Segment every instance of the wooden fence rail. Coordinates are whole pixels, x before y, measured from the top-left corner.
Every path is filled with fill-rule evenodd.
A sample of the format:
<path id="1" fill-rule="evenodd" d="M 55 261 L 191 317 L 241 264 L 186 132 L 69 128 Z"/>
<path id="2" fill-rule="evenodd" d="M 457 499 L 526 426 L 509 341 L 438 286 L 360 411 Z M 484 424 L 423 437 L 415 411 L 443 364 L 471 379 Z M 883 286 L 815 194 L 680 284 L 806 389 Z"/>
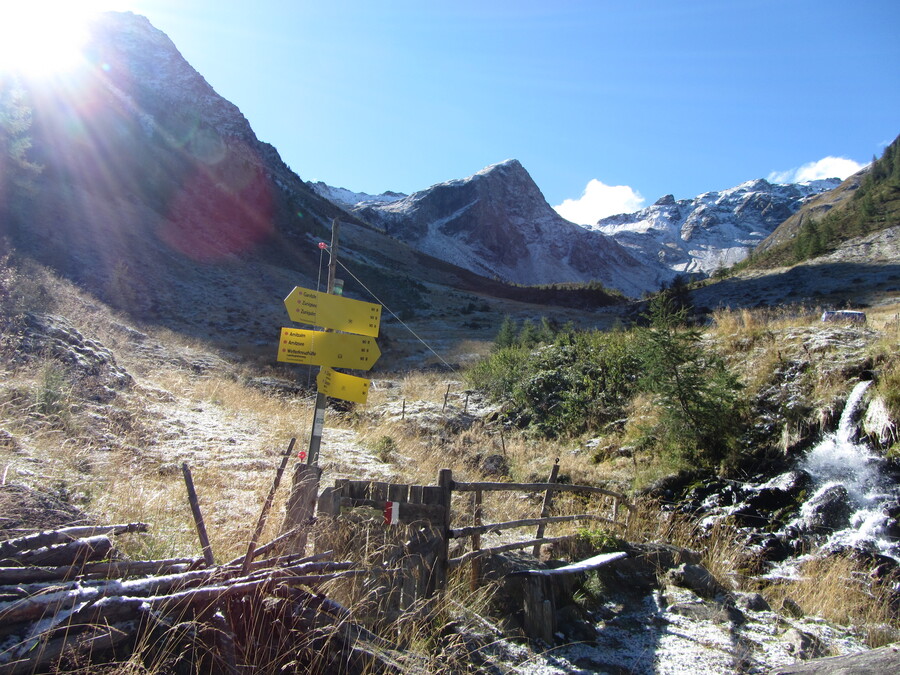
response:
<path id="1" fill-rule="evenodd" d="M 509 529 L 525 527 L 546 525 L 584 520 L 603 522 L 617 526 L 624 525 L 620 521 L 593 514 L 575 514 L 577 515 L 554 516 L 516 520 L 484 525 L 464 527 L 450 530 L 450 538 L 460 538 L 491 533 Z"/>
<path id="2" fill-rule="evenodd" d="M 544 529 L 550 525 L 580 521 L 597 522 L 624 528 L 634 507 L 625 494 L 604 488 L 555 482 L 558 464 L 554 464 L 550 482 L 540 483 L 468 482 L 453 480 L 451 469 L 440 469 L 437 486 L 419 486 L 397 485 L 373 481 L 338 480 L 333 488 L 327 488 L 320 500 L 320 511 L 337 516 L 348 509 L 364 507 L 384 512 L 386 524 L 422 524 L 432 528 L 438 535 L 435 540 L 437 549 L 428 559 L 433 561 L 433 569 L 426 571 L 430 581 L 427 585 L 429 595 L 445 588 L 449 569 L 472 562 L 472 583 L 476 584 L 480 575 L 479 562 L 484 557 L 501 552 L 532 547 L 536 553 L 543 544 L 563 542 L 575 538 L 577 534 L 549 537 L 544 536 Z M 493 523 L 482 523 L 484 511 L 483 497 L 484 492 L 545 492 L 540 517 Z M 612 517 L 591 513 L 549 516 L 553 494 L 558 492 L 578 493 L 608 497 L 612 500 Z M 538 528 L 536 537 L 482 549 L 482 535 L 506 530 L 534 526 Z M 473 494 L 471 503 L 473 524 L 455 528 L 451 527 L 451 506 L 454 492 Z M 449 554 L 449 540 L 470 538 L 471 550 L 452 559 Z M 624 521 L 619 517 L 622 506 L 627 512 Z"/>

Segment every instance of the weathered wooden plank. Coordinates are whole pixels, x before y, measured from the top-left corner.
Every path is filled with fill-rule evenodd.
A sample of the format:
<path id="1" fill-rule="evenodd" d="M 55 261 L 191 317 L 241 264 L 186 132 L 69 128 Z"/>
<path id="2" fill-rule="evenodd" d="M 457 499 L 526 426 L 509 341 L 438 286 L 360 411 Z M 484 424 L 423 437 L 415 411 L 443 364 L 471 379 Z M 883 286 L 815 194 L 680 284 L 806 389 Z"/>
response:
<path id="1" fill-rule="evenodd" d="M 77 539 L 69 542 L 32 550 L 23 551 L 11 558 L 15 563 L 23 565 L 52 566 L 62 566 L 69 565 L 77 567 L 89 562 L 102 560 L 108 557 L 113 547 L 111 540 L 105 535 Z"/>
<path id="2" fill-rule="evenodd" d="M 267 517 L 283 475 L 285 469 L 292 453 L 296 440 L 295 438 L 291 438 L 287 448 L 282 457 L 282 460 L 276 472 L 272 485 L 265 501 L 255 529 L 248 545 L 245 557 L 243 563 L 243 571 L 246 573 L 254 556 L 256 545 L 266 523 Z"/>
<path id="3" fill-rule="evenodd" d="M 56 566 L 0 567 L 0 577 L 4 584 L 18 584 L 51 581 L 61 581 L 77 577 L 81 578 L 102 577 L 112 578 L 136 575 L 148 575 L 170 574 L 184 572 L 203 563 L 202 558 L 180 558 L 155 561 L 128 561 L 104 563 L 91 563 L 76 567 L 69 565 Z"/>
<path id="4" fill-rule="evenodd" d="M 582 561 L 573 563 L 559 568 L 523 570 L 511 572 L 508 576 L 555 576 L 559 575 L 580 573 L 596 569 L 614 561 L 627 557 L 627 552 L 611 552 L 597 555 Z"/>
<path id="5" fill-rule="evenodd" d="M 287 501 L 285 516 L 281 529 L 282 535 L 292 530 L 298 530 L 297 534 L 289 541 L 284 542 L 284 546 L 302 555 L 305 551 L 309 531 L 312 521 L 318 495 L 318 488 L 321 479 L 322 469 L 315 465 L 297 463 L 294 470 L 291 493 Z"/>
<path id="6" fill-rule="evenodd" d="M 481 527 L 483 523 L 483 493 L 480 491 L 475 491 L 472 495 L 473 525 L 472 527 L 477 528 Z M 474 592 L 479 587 L 481 579 L 481 567 L 480 560 L 477 559 L 472 561 L 470 575 L 470 590 Z M 472 549 L 478 551 L 481 547 L 481 534 L 477 532 L 472 535 Z"/>
<path id="7" fill-rule="evenodd" d="M 427 504 L 441 504 L 442 502 L 443 490 L 438 486 L 423 486 L 422 495 L 422 503 Z"/>
<path id="8" fill-rule="evenodd" d="M 524 628 L 526 635 L 533 639 L 540 639 L 551 646 L 555 641 L 556 623 L 556 614 L 554 604 L 554 595 L 546 587 L 546 582 L 543 578 L 537 577 L 525 582 L 523 592 L 524 614 Z"/>
<path id="9" fill-rule="evenodd" d="M 593 486 L 567 484 L 561 483 L 510 483 L 488 482 L 454 482 L 451 489 L 459 491 L 473 491 L 477 490 L 490 491 L 512 491 L 543 492 L 549 489 L 559 492 L 581 492 L 604 495 L 618 498 L 624 506 L 630 510 L 635 509 L 627 500 L 627 496 L 621 493 Z"/>
<path id="10" fill-rule="evenodd" d="M 544 544 L 557 543 L 573 539 L 580 535 L 575 534 L 549 538 L 546 537 L 540 540 L 533 539 L 479 550 L 480 551 L 471 551 L 461 556 L 449 560 L 450 567 L 454 567 L 463 564 L 479 557 L 486 556 L 508 551 L 531 547 L 535 544 Z"/>
<path id="11" fill-rule="evenodd" d="M 426 522 L 433 523 L 443 522 L 444 508 L 438 505 L 399 502 L 399 523 L 410 524 L 416 522 Z M 340 508 L 358 508 L 362 507 L 374 509 L 383 514 L 386 507 L 386 502 L 369 499 L 355 499 L 345 497 L 340 500 Z"/>
<path id="12" fill-rule="evenodd" d="M 148 531 L 149 527 L 147 523 L 130 523 L 101 526 L 76 526 L 41 532 L 0 542 L 0 559 L 22 552 L 72 541 L 76 539 L 101 535 L 120 535 L 128 533 L 143 533 Z"/>
<path id="13" fill-rule="evenodd" d="M 543 525 L 581 520 L 588 520 L 616 525 L 621 525 L 621 523 L 593 514 L 574 514 L 576 515 L 557 516 L 516 520 L 478 526 L 472 526 L 450 530 L 450 538 L 460 538 L 521 527 L 530 527 L 536 525 Z"/>
<path id="14" fill-rule="evenodd" d="M 433 575 L 434 587 L 429 589 L 429 596 L 431 591 L 438 592 L 443 591 L 447 584 L 449 565 L 449 549 L 451 514 L 451 506 L 453 481 L 451 469 L 444 468 L 439 471 L 438 478 L 438 487 L 440 491 L 439 500 L 444 509 L 444 517 L 437 528 L 440 538 L 438 543 Z"/>
<path id="15" fill-rule="evenodd" d="M 211 548 L 198 498 L 195 489 L 190 468 L 185 461 L 182 465 L 182 471 L 188 494 L 189 501 L 202 549 L 204 558 L 208 566 L 214 566 L 215 565 L 213 552 Z"/>
<path id="16" fill-rule="evenodd" d="M 540 517 L 545 518 L 549 517 L 551 512 L 553 497 L 553 490 L 548 488 L 543 501 Z M 547 482 L 554 485 L 557 481 L 559 466 L 559 457 L 557 457 L 551 469 L 550 475 Z M 541 522 L 538 526 L 535 536 L 538 540 L 544 537 L 546 524 Z M 535 545 L 532 553 L 536 558 L 539 554 L 540 545 Z"/>
<path id="17" fill-rule="evenodd" d="M 352 498 L 365 499 L 369 498 L 370 490 L 370 481 L 348 481 L 345 489 L 346 495 Z"/>
<path id="18" fill-rule="evenodd" d="M 388 493 L 388 484 L 384 482 L 371 482 L 369 493 L 369 498 L 376 501 L 386 501 Z"/>
<path id="19" fill-rule="evenodd" d="M 400 502 L 405 502 L 409 501 L 409 485 L 401 484 L 390 484 L 388 487 L 387 499 L 391 501 Z"/>

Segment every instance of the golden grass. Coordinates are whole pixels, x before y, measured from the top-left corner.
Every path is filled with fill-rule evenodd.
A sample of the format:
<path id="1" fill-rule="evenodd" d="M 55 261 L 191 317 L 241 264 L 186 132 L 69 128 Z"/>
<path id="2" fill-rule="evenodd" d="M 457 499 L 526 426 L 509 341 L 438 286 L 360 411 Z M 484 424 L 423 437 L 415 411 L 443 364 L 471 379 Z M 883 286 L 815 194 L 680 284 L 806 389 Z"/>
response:
<path id="1" fill-rule="evenodd" d="M 891 586 L 896 580 L 887 579 L 874 582 L 865 568 L 850 558 L 841 556 L 833 556 L 826 558 L 811 559 L 801 567 L 799 579 L 778 581 L 763 588 L 762 593 L 773 607 L 780 607 L 786 598 L 795 601 L 805 613 L 821 617 L 830 622 L 846 626 L 856 627 L 862 630 L 870 647 L 878 647 L 897 640 L 900 635 L 897 628 L 897 618 Z"/>
<path id="2" fill-rule="evenodd" d="M 291 436 L 306 445 L 313 397 L 279 397 L 245 384 L 250 371 L 224 362 L 222 368 L 200 375 L 173 363 L 148 363 L 127 349 L 128 340 L 110 326 L 116 317 L 80 293 L 61 293 L 55 303 L 86 334 L 116 349 L 119 360 L 140 381 L 133 391 L 120 393 L 113 403 L 119 413 L 99 415 L 63 383 L 58 388 L 57 412 L 34 413 L 39 391 L 52 389 L 48 361 L 8 370 L 0 386 L 0 423 L 21 445 L 0 444 L 0 464 L 11 469 L 10 481 L 21 471 L 24 481 L 62 486 L 86 510 L 106 522 L 151 522 L 150 536 L 131 536 L 119 543 L 135 559 L 201 555 L 177 456 L 162 460 L 156 453 L 154 432 L 161 422 L 149 410 L 148 403 L 163 401 L 213 407 L 226 419 L 230 416 L 258 420 L 258 442 L 245 450 L 246 459 L 260 462 L 254 469 L 238 469 L 214 456 L 221 438 L 209 438 L 192 470 L 217 562 L 243 555 L 282 451 Z M 464 386 L 460 374 L 428 373 L 376 374 L 368 405 L 342 414 L 328 411 L 328 425 L 354 429 L 362 446 L 373 449 L 389 437 L 382 459 L 396 471 L 398 481 L 434 485 L 439 468 L 451 467 L 457 480 L 511 480 L 528 482 L 545 480 L 556 457 L 561 458 L 561 472 L 570 482 L 637 489 L 684 467 L 638 448 L 596 463 L 577 438 L 565 441 L 538 440 L 518 432 L 479 424 L 461 431 L 444 423 L 464 407 Z M 800 345 L 788 330 L 818 322 L 815 312 L 794 317 L 789 310 L 717 311 L 710 333 L 746 371 L 745 381 L 752 390 L 768 380 Z M 774 602 L 782 594 L 796 600 L 806 611 L 837 621 L 868 624 L 874 637 L 893 619 L 878 591 L 868 591 L 851 563 L 828 560 L 805 571 L 805 580 L 763 589 Z M 657 504 L 641 503 L 628 528 L 628 539 L 662 541 L 702 551 L 705 564 L 718 579 L 739 587 L 743 580 L 735 575 L 743 553 L 734 533 L 724 523 L 705 530 L 686 517 L 662 512 Z M 538 516 L 541 495 L 510 497 L 509 493 L 485 494 L 483 521 L 494 522 Z M 869 327 L 883 332 L 872 353 L 887 361 L 897 350 L 900 321 L 897 305 L 869 311 Z M 602 443 L 617 447 L 627 446 L 640 435 L 635 428 L 656 423 L 651 399 L 641 396 L 632 401 L 625 430 L 607 433 Z M 438 422 L 433 426 L 382 414 L 381 408 L 406 400 L 411 411 L 421 401 L 428 404 Z M 261 541 L 272 539 L 279 531 L 291 477 L 286 474 Z M 151 332 L 175 353 L 205 354 L 203 345 L 163 331 Z M 411 646 L 426 652 L 433 647 L 427 619 L 412 614 L 404 619 L 422 642 Z M 554 515 L 607 507 L 597 502 L 586 503 L 570 496 L 557 496 Z M 486 455 L 502 455 L 510 469 L 507 478 L 483 474 L 481 462 Z M 471 497 L 461 495 L 454 500 L 455 524 L 471 522 Z M 829 401 L 846 383 L 820 377 L 815 395 Z M 477 612 L 483 597 L 469 597 L 461 584 L 448 596 Z M 457 353 L 478 353 L 483 343 L 461 344 Z M 100 451 L 103 437 L 115 438 L 115 447 Z M 575 530 L 574 525 L 553 528 L 551 536 Z M 58 291 L 63 285 L 51 278 L 49 287 Z"/>

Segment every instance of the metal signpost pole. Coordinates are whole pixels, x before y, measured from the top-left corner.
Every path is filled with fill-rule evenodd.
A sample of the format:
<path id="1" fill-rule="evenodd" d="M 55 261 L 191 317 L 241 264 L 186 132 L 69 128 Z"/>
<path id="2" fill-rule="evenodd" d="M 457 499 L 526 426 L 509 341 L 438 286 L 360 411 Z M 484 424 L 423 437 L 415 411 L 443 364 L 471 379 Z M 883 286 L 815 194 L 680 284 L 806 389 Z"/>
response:
<path id="1" fill-rule="evenodd" d="M 326 402 L 326 394 L 317 392 L 313 421 L 308 449 L 304 465 L 302 453 L 294 472 L 292 489 L 287 506 L 287 511 L 282 532 L 298 529 L 298 533 L 295 540 L 295 550 L 302 555 L 305 553 L 310 525 L 314 514 L 321 474 L 321 470 L 317 464 L 324 425 Z M 332 237 L 327 289 L 329 294 L 333 293 L 337 259 L 336 261 L 339 227 L 339 221 L 335 218 L 332 222 Z"/>
<path id="2" fill-rule="evenodd" d="M 326 394 L 318 392 L 316 398 L 313 421 L 306 461 L 308 465 L 317 465 L 323 430 L 326 405 Z M 339 220 L 335 218 L 332 222 L 332 238 L 329 250 L 330 258 L 328 270 L 327 293 L 332 295 L 334 290 L 337 262 L 337 254 L 339 231 Z"/>

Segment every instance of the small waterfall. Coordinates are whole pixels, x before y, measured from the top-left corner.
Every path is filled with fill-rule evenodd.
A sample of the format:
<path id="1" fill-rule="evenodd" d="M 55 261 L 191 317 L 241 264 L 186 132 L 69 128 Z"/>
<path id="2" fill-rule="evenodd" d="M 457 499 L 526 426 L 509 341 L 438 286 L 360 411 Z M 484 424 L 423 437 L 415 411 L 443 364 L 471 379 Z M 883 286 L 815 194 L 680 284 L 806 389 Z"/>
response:
<path id="1" fill-rule="evenodd" d="M 886 479 L 883 470 L 886 463 L 865 444 L 856 442 L 856 423 L 859 405 L 870 382 L 866 381 L 857 384 L 851 392 L 836 431 L 828 434 L 801 461 L 800 468 L 808 472 L 813 480 L 814 493 L 801 510 L 798 524 L 809 518 L 815 506 L 825 499 L 836 495 L 843 500 L 843 490 L 846 490 L 846 501 L 841 506 L 849 510 L 849 526 L 838 530 L 829 536 L 826 546 L 874 544 L 880 552 L 897 557 L 896 543 L 881 536 L 887 519 L 883 511 L 888 504 L 897 501 L 898 487 Z"/>

